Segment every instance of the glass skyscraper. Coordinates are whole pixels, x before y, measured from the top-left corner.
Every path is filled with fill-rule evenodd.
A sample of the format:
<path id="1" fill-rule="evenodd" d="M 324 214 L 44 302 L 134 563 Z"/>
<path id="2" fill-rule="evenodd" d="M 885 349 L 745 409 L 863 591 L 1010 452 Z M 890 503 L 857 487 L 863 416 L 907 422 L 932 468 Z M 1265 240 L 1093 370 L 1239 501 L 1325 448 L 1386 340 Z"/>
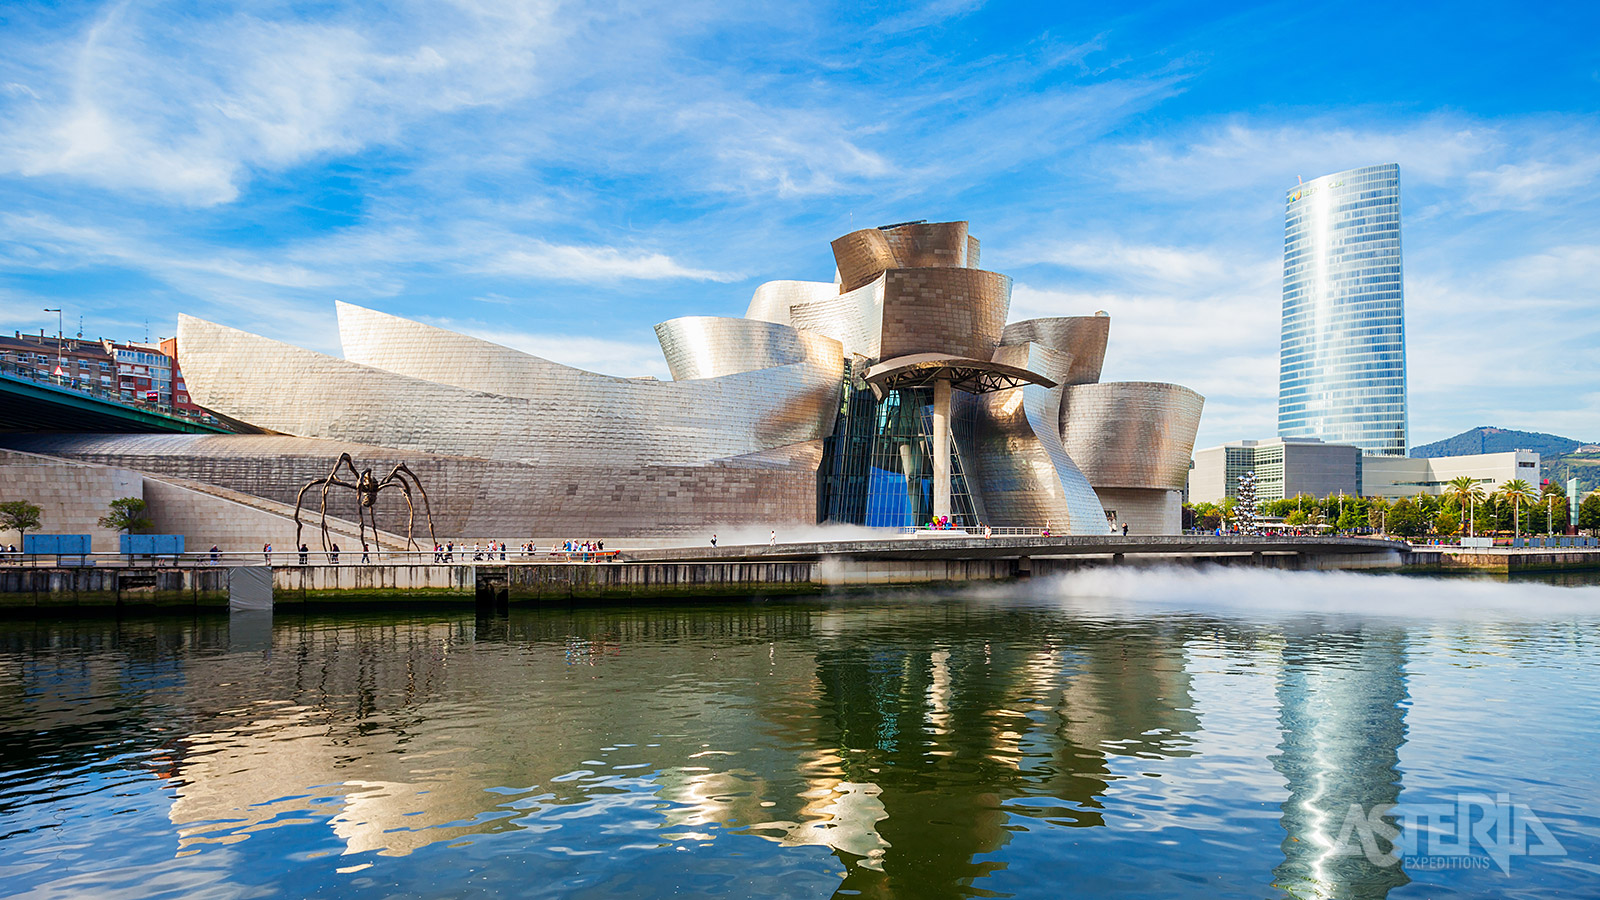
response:
<path id="1" fill-rule="evenodd" d="M 1311 437 L 1359 446 L 1366 455 L 1405 456 L 1407 451 L 1406 377 L 1398 164 L 1385 164 L 1331 174 L 1297 186 L 1287 193 L 1281 341 L 1278 434 L 1283 437 Z"/>

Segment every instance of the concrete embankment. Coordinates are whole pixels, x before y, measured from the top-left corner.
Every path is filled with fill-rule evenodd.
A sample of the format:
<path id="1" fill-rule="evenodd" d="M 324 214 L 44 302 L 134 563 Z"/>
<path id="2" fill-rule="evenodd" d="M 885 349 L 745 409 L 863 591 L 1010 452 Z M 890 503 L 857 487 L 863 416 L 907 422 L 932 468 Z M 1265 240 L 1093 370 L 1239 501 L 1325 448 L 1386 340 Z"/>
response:
<path id="1" fill-rule="evenodd" d="M 1600 551 L 1550 550 L 1456 552 L 1367 539 L 1285 540 L 1189 537 L 1144 539 L 1068 538 L 994 540 L 942 538 L 928 541 L 892 541 L 635 551 L 610 562 L 519 560 L 434 564 L 229 566 L 181 565 L 0 566 L 0 610 L 131 609 L 224 609 L 240 598 L 242 584 L 274 606 L 428 601 L 532 604 L 578 600 L 662 600 L 795 595 L 894 586 L 937 586 L 1055 575 L 1105 565 L 1225 565 L 1304 570 L 1350 569 L 1507 574 L 1600 568 Z"/>
<path id="2" fill-rule="evenodd" d="M 534 603 L 579 600 L 680 599 L 813 594 L 840 588 L 1004 580 L 1019 575 L 1016 560 L 938 560 L 866 562 L 785 560 L 765 562 L 547 563 L 491 565 L 276 566 L 270 570 L 272 604 L 279 607 L 306 604 L 356 604 L 407 601 Z M 19 568 L 0 570 L 0 609 L 25 610 L 112 608 L 129 609 L 228 608 L 233 569 L 223 566 L 119 569 L 95 567 Z"/>
<path id="3" fill-rule="evenodd" d="M 1403 571 L 1415 572 L 1503 574 L 1507 575 L 1600 570 L 1600 549 L 1502 549 L 1460 550 L 1445 548 L 1418 547 L 1409 552 Z"/>

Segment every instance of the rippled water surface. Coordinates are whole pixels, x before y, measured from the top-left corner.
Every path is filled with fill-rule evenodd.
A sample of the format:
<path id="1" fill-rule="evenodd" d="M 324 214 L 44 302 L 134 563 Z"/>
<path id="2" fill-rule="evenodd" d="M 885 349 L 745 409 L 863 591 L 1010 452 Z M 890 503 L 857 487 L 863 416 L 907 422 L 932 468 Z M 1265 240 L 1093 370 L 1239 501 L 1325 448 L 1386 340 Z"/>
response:
<path id="1" fill-rule="evenodd" d="M 1600 664 L 1596 660 L 1600 587 L 1221 571 L 1215 573 L 1111 572 L 950 595 L 900 594 L 809 601 L 540 609 L 483 618 L 451 611 L 0 623 L 0 894 L 45 897 L 700 897 L 1572 897 L 1600 892 Z"/>

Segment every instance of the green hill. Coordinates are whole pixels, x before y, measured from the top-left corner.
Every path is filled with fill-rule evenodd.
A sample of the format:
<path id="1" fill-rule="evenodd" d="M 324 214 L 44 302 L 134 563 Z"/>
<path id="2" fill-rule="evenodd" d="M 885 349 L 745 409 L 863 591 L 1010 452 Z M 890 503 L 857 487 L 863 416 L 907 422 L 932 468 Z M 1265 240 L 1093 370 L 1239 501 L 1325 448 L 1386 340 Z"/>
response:
<path id="1" fill-rule="evenodd" d="M 1455 456 L 1503 452 L 1520 449 L 1537 451 L 1541 458 L 1541 478 L 1563 486 L 1569 478 L 1578 478 L 1581 493 L 1600 489 L 1600 449 L 1579 453 L 1579 448 L 1595 444 L 1545 433 L 1521 431 L 1482 426 L 1446 439 L 1412 448 L 1409 455 L 1414 458 Z"/>
<path id="2" fill-rule="evenodd" d="M 1411 448 L 1409 455 L 1414 458 L 1442 457 L 1504 452 L 1521 449 L 1539 452 L 1542 458 L 1568 454 L 1587 443 L 1551 434 L 1481 426 L 1443 440 Z"/>

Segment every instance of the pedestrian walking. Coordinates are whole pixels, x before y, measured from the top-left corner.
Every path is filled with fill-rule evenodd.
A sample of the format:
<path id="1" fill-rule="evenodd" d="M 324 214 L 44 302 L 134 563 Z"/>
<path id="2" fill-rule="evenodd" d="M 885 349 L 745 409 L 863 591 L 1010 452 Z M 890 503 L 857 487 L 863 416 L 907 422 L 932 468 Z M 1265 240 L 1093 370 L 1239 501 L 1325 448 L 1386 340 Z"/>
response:
<path id="1" fill-rule="evenodd" d="M 368 552 L 369 548 L 367 543 L 363 540 L 362 545 L 362 551 L 361 562 L 364 564 L 370 564 L 370 560 Z"/>
<path id="2" fill-rule="evenodd" d="M 718 545 L 718 536 L 714 533 L 711 537 L 710 541 L 710 545 L 714 548 Z"/>
<path id="3" fill-rule="evenodd" d="M 266 565 L 270 566 L 272 561 L 272 548 L 270 543 L 265 543 L 263 547 L 264 560 Z"/>
<path id="4" fill-rule="evenodd" d="M 307 565 L 308 556 L 309 550 L 306 544 L 302 543 L 298 549 L 299 564 L 303 566 Z"/>
<path id="5" fill-rule="evenodd" d="M 330 560 L 333 565 L 338 565 L 340 548 L 336 542 L 331 545 Z"/>
<path id="6" fill-rule="evenodd" d="M 776 542 L 776 533 L 774 529 L 770 534 L 769 541 L 769 547 L 775 546 Z"/>
<path id="7" fill-rule="evenodd" d="M 211 559 L 211 563 L 213 566 L 218 565 L 220 554 L 219 547 L 214 544 L 210 550 Z"/>
<path id="8" fill-rule="evenodd" d="M 1126 523 L 1122 523 L 1122 536 L 1127 537 L 1129 533 L 1129 525 Z"/>

